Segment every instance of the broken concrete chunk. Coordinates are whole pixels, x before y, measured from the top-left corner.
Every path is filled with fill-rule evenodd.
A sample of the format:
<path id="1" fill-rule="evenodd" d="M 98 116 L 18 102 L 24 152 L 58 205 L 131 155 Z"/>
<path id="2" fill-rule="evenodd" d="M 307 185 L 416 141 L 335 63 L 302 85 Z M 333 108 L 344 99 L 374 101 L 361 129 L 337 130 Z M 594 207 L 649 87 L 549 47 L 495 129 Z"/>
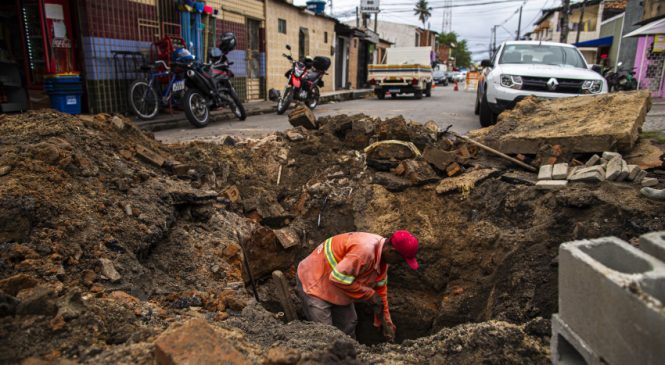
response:
<path id="1" fill-rule="evenodd" d="M 567 178 L 568 174 L 568 164 L 566 163 L 560 163 L 553 165 L 552 172 L 552 179 L 555 180 L 563 180 Z"/>
<path id="2" fill-rule="evenodd" d="M 250 363 L 241 353 L 236 350 L 231 341 L 227 337 L 226 331 L 212 326 L 205 319 L 195 318 L 182 325 L 173 325 L 159 336 L 155 342 L 155 350 L 154 355 L 156 364 L 161 365 L 217 364 L 249 365 Z"/>
<path id="3" fill-rule="evenodd" d="M 293 111 L 288 114 L 289 123 L 295 127 L 302 126 L 307 129 L 318 129 L 318 123 L 316 117 L 310 109 L 303 105 L 296 107 Z"/>
<path id="4" fill-rule="evenodd" d="M 584 165 L 587 167 L 593 166 L 597 164 L 600 160 L 600 156 L 599 156 L 596 154 L 594 154 Z"/>
<path id="5" fill-rule="evenodd" d="M 552 179 L 553 165 L 541 165 L 539 171 L 538 176 L 538 180 L 550 180 Z"/>
<path id="6" fill-rule="evenodd" d="M 431 164 L 439 170 L 442 171 L 446 171 L 446 167 L 456 160 L 456 153 L 453 151 L 446 151 L 435 147 L 427 146 L 424 151 L 423 157 L 425 161 Z"/>
<path id="7" fill-rule="evenodd" d="M 593 182 L 601 182 L 605 180 L 604 174 L 597 171 L 592 171 L 582 172 L 578 171 L 569 179 L 570 181 Z"/>
<path id="8" fill-rule="evenodd" d="M 651 187 L 657 185 L 659 182 L 657 178 L 654 178 L 646 177 L 642 179 L 641 183 L 643 187 Z"/>
<path id="9" fill-rule="evenodd" d="M 541 180 L 536 183 L 536 187 L 537 189 L 546 190 L 550 190 L 562 188 L 567 186 L 568 182 L 567 180 Z"/>
<path id="10" fill-rule="evenodd" d="M 123 130 L 125 126 L 125 124 L 123 120 L 121 118 L 117 116 L 113 116 L 111 120 L 111 124 L 117 129 L 119 130 Z"/>
<path id="11" fill-rule="evenodd" d="M 633 181 L 638 184 L 640 184 L 645 177 L 647 176 L 647 172 L 644 170 L 640 170 L 637 174 L 637 175 Z"/>
<path id="12" fill-rule="evenodd" d="M 277 230 L 273 230 L 274 233 L 277 239 L 285 250 L 291 247 L 297 246 L 300 242 L 300 238 L 298 234 L 294 229 L 289 227 L 287 227 Z"/>
<path id="13" fill-rule="evenodd" d="M 113 262 L 106 258 L 100 258 L 99 261 L 101 265 L 101 272 L 102 276 L 106 278 L 112 282 L 116 282 L 120 280 L 121 276 L 115 268 Z"/>
<path id="14" fill-rule="evenodd" d="M 455 177 L 443 179 L 437 187 L 436 192 L 440 194 L 472 188 L 484 180 L 488 178 L 497 172 L 497 169 L 477 169 L 468 171 L 462 175 Z"/>
<path id="15" fill-rule="evenodd" d="M 627 165 L 627 166 L 629 173 L 627 179 L 630 181 L 634 181 L 637 176 L 641 170 L 639 166 L 637 165 Z"/>
<path id="16" fill-rule="evenodd" d="M 619 156 L 614 157 L 609 161 L 606 170 L 605 180 L 614 181 L 618 178 L 621 173 L 622 169 L 622 159 L 619 154 Z"/>
<path id="17" fill-rule="evenodd" d="M 602 153 L 602 158 L 603 158 L 608 161 L 609 161 L 616 157 L 622 158 L 622 155 L 619 153 L 606 151 Z"/>
<path id="18" fill-rule="evenodd" d="M 449 165 L 446 170 L 446 174 L 450 177 L 455 175 L 461 172 L 461 166 L 458 165 L 460 164 L 454 163 L 453 163 Z"/>
<path id="19" fill-rule="evenodd" d="M 622 164 L 620 173 L 616 180 L 617 181 L 625 181 L 629 174 L 629 171 L 627 163 L 623 160 L 621 160 L 621 164 Z"/>
<path id="20" fill-rule="evenodd" d="M 293 142 L 303 140 L 305 137 L 300 133 L 296 131 L 292 130 L 287 130 L 286 133 L 288 139 Z"/>
<path id="21" fill-rule="evenodd" d="M 402 175 L 416 185 L 421 185 L 432 182 L 436 182 L 440 179 L 434 170 L 426 161 L 420 160 L 405 160 L 400 163 L 398 169 L 404 171 L 399 175 Z"/>
<path id="22" fill-rule="evenodd" d="M 17 293 L 17 298 L 19 302 L 16 308 L 16 313 L 20 315 L 42 315 L 51 316 L 55 315 L 57 311 L 57 307 L 53 299 L 57 296 L 54 288 L 44 285 L 39 285 L 34 287 L 21 290 Z"/>
<path id="23" fill-rule="evenodd" d="M 162 167 L 166 161 L 166 159 L 157 153 L 141 145 L 136 145 L 136 151 L 137 155 L 142 159 L 158 167 Z"/>
<path id="24" fill-rule="evenodd" d="M 577 166 L 570 168 L 567 176 L 566 179 L 569 179 L 574 175 L 580 170 L 584 168 L 585 167 L 580 166 Z"/>

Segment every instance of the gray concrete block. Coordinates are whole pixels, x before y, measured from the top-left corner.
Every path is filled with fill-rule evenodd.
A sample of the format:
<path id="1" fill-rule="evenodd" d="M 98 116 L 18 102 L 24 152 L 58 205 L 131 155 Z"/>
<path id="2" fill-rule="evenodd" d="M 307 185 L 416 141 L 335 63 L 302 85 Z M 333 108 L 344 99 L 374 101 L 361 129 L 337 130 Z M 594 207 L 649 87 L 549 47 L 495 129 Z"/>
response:
<path id="1" fill-rule="evenodd" d="M 620 156 L 611 159 L 608 163 L 606 168 L 606 172 L 605 179 L 608 180 L 613 181 L 617 179 L 621 173 L 622 169 L 622 160 Z"/>
<path id="2" fill-rule="evenodd" d="M 578 166 L 576 166 L 571 168 L 570 167 L 569 172 L 567 178 L 568 179 L 569 179 L 577 173 L 577 171 L 578 171 L 584 167 Z"/>
<path id="3" fill-rule="evenodd" d="M 552 170 L 552 179 L 555 180 L 563 180 L 567 178 L 569 165 L 567 164 L 569 163 L 557 163 L 559 164 L 554 164 Z"/>
<path id="4" fill-rule="evenodd" d="M 628 180 L 633 182 L 641 170 L 641 168 L 637 165 L 627 165 L 629 171 Z"/>
<path id="5" fill-rule="evenodd" d="M 606 151 L 602 153 L 602 158 L 608 161 L 609 161 L 617 157 L 622 158 L 622 155 L 619 153 Z"/>
<path id="6" fill-rule="evenodd" d="M 536 188 L 542 190 L 552 190 L 562 188 L 566 186 L 567 186 L 568 182 L 567 180 L 541 180 L 536 183 Z"/>
<path id="7" fill-rule="evenodd" d="M 553 166 L 551 165 L 542 165 L 539 170 L 538 176 L 538 180 L 551 180 L 552 178 L 552 172 Z"/>
<path id="8" fill-rule="evenodd" d="M 641 185 L 645 187 L 651 187 L 656 185 L 660 182 L 656 178 L 644 177 L 641 181 Z"/>
<path id="9" fill-rule="evenodd" d="M 603 174 L 597 171 L 582 172 L 578 171 L 573 176 L 569 178 L 570 181 L 589 182 L 601 182 L 605 180 L 605 178 Z"/>
<path id="10" fill-rule="evenodd" d="M 594 154 L 585 164 L 584 166 L 589 167 L 596 165 L 600 160 L 600 156 L 599 156 L 596 154 Z"/>
<path id="11" fill-rule="evenodd" d="M 633 181 L 638 184 L 640 184 L 645 177 L 646 179 L 647 173 L 645 170 L 640 170 L 637 174 L 637 175 Z"/>
<path id="12" fill-rule="evenodd" d="M 586 344 L 593 354 L 602 359 L 608 364 L 661 364 L 665 356 L 665 306 L 665 264 L 627 243 L 615 237 L 604 238 L 564 243 L 559 248 L 559 318 Z"/>
<path id="13" fill-rule="evenodd" d="M 616 180 L 617 181 L 625 181 L 628 176 L 630 171 L 629 171 L 627 163 L 623 160 L 621 160 L 621 171 Z"/>
<path id="14" fill-rule="evenodd" d="M 639 248 L 643 251 L 652 256 L 665 263 L 665 231 L 658 232 L 654 232 L 640 236 L 640 244 Z"/>
<path id="15" fill-rule="evenodd" d="M 550 341 L 551 357 L 552 363 L 556 365 L 572 364 L 587 365 L 598 365 L 603 364 L 600 359 L 583 339 L 578 335 L 555 313 L 552 317 L 552 336 Z"/>

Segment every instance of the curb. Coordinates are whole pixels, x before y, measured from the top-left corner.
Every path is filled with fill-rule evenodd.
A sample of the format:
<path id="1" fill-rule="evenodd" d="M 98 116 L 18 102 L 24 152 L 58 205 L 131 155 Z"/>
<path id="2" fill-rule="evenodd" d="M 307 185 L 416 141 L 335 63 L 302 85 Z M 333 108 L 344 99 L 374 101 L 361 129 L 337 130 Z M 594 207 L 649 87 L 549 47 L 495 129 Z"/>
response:
<path id="1" fill-rule="evenodd" d="M 142 129 L 151 132 L 155 132 L 172 129 L 185 128 L 191 125 L 182 112 L 157 120 L 149 121 L 142 121 L 136 118 L 132 118 L 133 122 Z M 373 90 L 350 90 L 352 91 L 338 93 L 327 95 L 322 95 L 320 99 L 320 104 L 325 104 L 333 102 L 340 102 L 365 98 L 367 96 L 373 94 Z M 272 103 L 269 105 L 253 108 L 246 111 L 248 117 L 276 112 L 276 104 Z M 219 122 L 234 119 L 236 118 L 232 113 L 226 110 L 211 112 L 211 123 Z"/>

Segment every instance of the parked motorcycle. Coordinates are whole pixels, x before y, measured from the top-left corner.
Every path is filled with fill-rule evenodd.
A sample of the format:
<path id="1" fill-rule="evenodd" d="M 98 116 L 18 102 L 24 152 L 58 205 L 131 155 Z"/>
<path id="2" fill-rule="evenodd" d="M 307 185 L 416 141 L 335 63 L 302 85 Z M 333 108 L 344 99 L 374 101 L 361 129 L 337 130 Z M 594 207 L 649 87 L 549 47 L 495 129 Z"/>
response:
<path id="1" fill-rule="evenodd" d="M 206 64 L 192 63 L 186 74 L 186 82 L 187 90 L 183 98 L 183 108 L 188 119 L 194 126 L 201 128 L 208 124 L 210 111 L 222 107 L 228 107 L 239 120 L 246 120 L 246 112 L 242 103 L 230 81 L 235 76 L 229 67 L 234 64 L 228 60 L 227 54 L 236 47 L 236 36 L 232 33 L 223 33 L 219 48 L 211 48 L 208 53 L 211 62 Z"/>
<path id="2" fill-rule="evenodd" d="M 293 100 L 302 101 L 311 109 L 316 108 L 320 100 L 320 92 L 319 87 L 324 87 L 323 77 L 330 66 L 331 62 L 328 57 L 318 56 L 312 59 L 308 58 L 301 60 L 295 61 L 291 54 L 291 48 L 288 44 L 285 49 L 289 50 L 289 54 L 283 54 L 292 64 L 291 69 L 284 74 L 288 82 L 281 97 L 278 90 L 270 90 L 270 100 L 278 100 L 277 113 L 282 114 L 286 111 Z"/>
<path id="3" fill-rule="evenodd" d="M 617 91 L 623 91 L 636 90 L 638 86 L 637 81 L 634 76 L 634 72 L 631 70 L 627 70 L 621 67 L 622 66 L 622 62 L 617 63 L 617 68 L 616 72 L 611 69 L 607 69 L 603 74 L 608 84 L 608 88 L 610 92 Z"/>

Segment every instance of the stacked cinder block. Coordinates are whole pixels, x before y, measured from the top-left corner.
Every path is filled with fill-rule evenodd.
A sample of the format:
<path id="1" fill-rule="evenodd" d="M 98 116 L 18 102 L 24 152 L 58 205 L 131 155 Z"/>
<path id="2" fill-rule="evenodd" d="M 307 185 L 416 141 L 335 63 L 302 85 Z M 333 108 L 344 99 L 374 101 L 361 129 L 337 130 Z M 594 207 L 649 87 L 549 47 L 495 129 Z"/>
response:
<path id="1" fill-rule="evenodd" d="M 612 237 L 563 243 L 559 250 L 559 313 L 552 317 L 552 363 L 560 364 L 664 364 L 665 359 L 665 231 L 641 236 L 641 250 L 622 240 Z"/>

